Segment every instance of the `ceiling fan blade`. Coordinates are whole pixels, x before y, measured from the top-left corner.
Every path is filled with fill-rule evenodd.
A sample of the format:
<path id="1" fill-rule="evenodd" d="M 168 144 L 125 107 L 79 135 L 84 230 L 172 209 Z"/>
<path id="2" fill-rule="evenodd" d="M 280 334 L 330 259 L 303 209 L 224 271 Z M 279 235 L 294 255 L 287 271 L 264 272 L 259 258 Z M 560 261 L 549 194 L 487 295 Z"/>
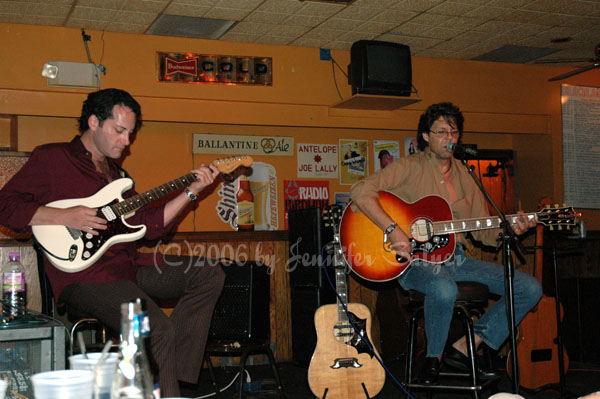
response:
<path id="1" fill-rule="evenodd" d="M 548 81 L 555 81 L 564 79 L 584 72 L 591 70 L 600 66 L 600 63 L 597 63 L 584 67 L 556 76 L 552 78 L 548 79 Z"/>
<path id="2" fill-rule="evenodd" d="M 566 58 L 562 58 L 564 59 L 547 59 L 537 60 L 533 62 L 536 64 L 559 63 L 573 63 L 588 62 L 593 63 L 597 61 L 596 59 L 584 58 L 574 58 L 570 59 Z"/>

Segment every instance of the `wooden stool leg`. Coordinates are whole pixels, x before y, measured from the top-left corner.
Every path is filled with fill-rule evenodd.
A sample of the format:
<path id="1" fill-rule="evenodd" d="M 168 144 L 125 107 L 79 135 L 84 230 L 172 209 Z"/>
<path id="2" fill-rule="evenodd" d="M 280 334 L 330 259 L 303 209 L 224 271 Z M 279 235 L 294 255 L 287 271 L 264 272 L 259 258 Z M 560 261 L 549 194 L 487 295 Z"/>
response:
<path id="1" fill-rule="evenodd" d="M 221 391 L 216 379 L 212 362 L 209 354 L 206 354 L 205 357 L 209 374 L 209 376 L 211 379 L 213 387 L 215 391 L 215 397 L 218 398 L 222 398 Z"/>

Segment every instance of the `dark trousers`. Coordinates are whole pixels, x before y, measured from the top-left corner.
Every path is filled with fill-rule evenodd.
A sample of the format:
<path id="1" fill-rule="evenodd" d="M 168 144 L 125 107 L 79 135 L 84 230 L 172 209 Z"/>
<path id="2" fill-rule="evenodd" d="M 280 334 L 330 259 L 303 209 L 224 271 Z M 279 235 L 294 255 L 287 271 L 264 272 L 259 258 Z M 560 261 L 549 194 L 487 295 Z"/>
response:
<path id="1" fill-rule="evenodd" d="M 161 396 L 170 397 L 180 396 L 178 380 L 190 383 L 197 382 L 202 365 L 205 346 L 214 308 L 224 284 L 225 274 L 217 262 L 197 262 L 198 258 L 190 258 L 190 264 L 154 267 L 150 266 L 138 266 L 136 274 L 137 284 L 131 281 L 118 281 L 102 283 L 79 283 L 66 286 L 59 300 L 67 305 L 67 311 L 90 315 L 98 319 L 110 329 L 116 332 L 120 331 L 120 303 L 133 301 L 139 297 L 146 300 L 147 313 L 150 319 L 150 356 L 158 368 Z M 179 299 L 170 317 L 166 316 L 157 303 L 160 300 L 168 300 Z"/>

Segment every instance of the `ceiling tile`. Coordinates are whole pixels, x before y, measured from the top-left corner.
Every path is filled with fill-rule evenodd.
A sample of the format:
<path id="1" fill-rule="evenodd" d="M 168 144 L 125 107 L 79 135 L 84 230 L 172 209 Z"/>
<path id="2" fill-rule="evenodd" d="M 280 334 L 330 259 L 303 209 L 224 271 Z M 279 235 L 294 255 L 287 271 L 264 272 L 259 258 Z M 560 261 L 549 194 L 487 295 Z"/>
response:
<path id="1" fill-rule="evenodd" d="M 354 5 L 350 5 L 335 15 L 335 17 L 340 18 L 357 20 L 364 21 L 368 20 L 383 11 L 382 9 L 374 7 L 358 7 Z"/>
<path id="2" fill-rule="evenodd" d="M 488 4 L 491 0 L 452 0 L 458 3 L 463 3 L 473 5 L 484 5 Z"/>
<path id="3" fill-rule="evenodd" d="M 304 2 L 304 6 L 297 10 L 295 14 L 302 15 L 316 16 L 325 17 L 329 17 L 337 13 L 342 10 L 345 6 L 342 4 L 320 3 L 314 2 Z"/>
<path id="4" fill-rule="evenodd" d="M 215 6 L 217 8 L 234 8 L 242 10 L 250 11 L 255 9 L 265 0 L 237 0 L 233 1 L 229 0 L 219 0 Z"/>
<path id="5" fill-rule="evenodd" d="M 82 19 L 104 21 L 111 21 L 115 14 L 115 10 L 86 7 L 79 6 L 75 6 L 70 18 L 77 19 Z"/>
<path id="6" fill-rule="evenodd" d="M 302 35 L 307 32 L 311 28 L 300 26 L 292 26 L 274 25 L 267 33 L 270 35 L 283 37 L 292 38 L 298 37 Z"/>
<path id="7" fill-rule="evenodd" d="M 229 31 L 230 32 L 248 34 L 252 34 L 261 35 L 268 31 L 272 28 L 272 25 L 261 23 L 246 22 L 242 21 L 234 25 Z"/>
<path id="8" fill-rule="evenodd" d="M 122 8 L 126 0 L 79 0 L 76 4 L 77 6 L 84 7 L 96 8 L 107 9 L 118 10 Z"/>
<path id="9" fill-rule="evenodd" d="M 288 25 L 301 26 L 310 27 L 314 27 L 318 25 L 327 18 L 323 16 L 313 16 L 293 14 L 284 22 Z"/>
<path id="10" fill-rule="evenodd" d="M 465 13 L 464 16 L 472 18 L 477 18 L 483 20 L 488 20 L 498 18 L 513 11 L 509 8 L 482 6 L 471 10 Z"/>
<path id="11" fill-rule="evenodd" d="M 123 10 L 128 11 L 132 11 L 153 12 L 157 13 L 163 11 L 169 2 L 168 0 L 128 0 L 123 7 Z"/>
<path id="12" fill-rule="evenodd" d="M 165 14 L 182 16 L 199 17 L 204 17 L 211 8 L 207 6 L 190 6 L 190 5 L 171 3 L 165 11 Z"/>
<path id="13" fill-rule="evenodd" d="M 431 29 L 431 26 L 410 22 L 408 22 L 401 25 L 390 32 L 396 35 L 407 36 L 422 36 L 426 32 Z"/>
<path id="14" fill-rule="evenodd" d="M 35 25 L 63 26 L 66 18 L 61 16 L 55 17 L 57 16 L 49 16 L 31 15 L 27 15 L 19 22 L 21 23 Z"/>
<path id="15" fill-rule="evenodd" d="M 253 42 L 261 44 L 282 45 L 286 45 L 292 40 L 288 37 L 274 36 L 269 35 L 265 35 L 260 37 Z"/>
<path id="16" fill-rule="evenodd" d="M 323 29 L 319 27 L 311 30 L 302 36 L 302 38 L 310 39 L 327 40 L 331 41 L 332 39 L 335 40 L 342 36 L 342 35 L 347 32 L 340 30 Z"/>
<path id="17" fill-rule="evenodd" d="M 185 5 L 198 6 L 205 6 L 212 7 L 216 5 L 217 4 L 219 0 L 172 0 L 171 4 Z"/>
<path id="18" fill-rule="evenodd" d="M 413 55 L 421 57 L 434 58 L 440 58 L 453 59 L 456 53 L 453 51 L 448 51 L 440 49 L 434 48 L 428 48 L 416 50 Z"/>
<path id="19" fill-rule="evenodd" d="M 427 13 L 455 16 L 459 16 L 463 15 L 472 9 L 472 5 L 454 2 L 452 1 L 447 1 L 427 11 Z"/>
<path id="20" fill-rule="evenodd" d="M 394 9 L 387 9 L 373 17 L 371 20 L 381 22 L 389 23 L 400 24 L 411 19 L 418 15 L 417 12 L 400 10 Z"/>
<path id="21" fill-rule="evenodd" d="M 326 45 L 328 48 L 338 50 L 350 50 L 353 43 L 336 40 L 328 43 Z"/>
<path id="22" fill-rule="evenodd" d="M 407 45 L 411 47 L 411 48 L 415 47 L 416 48 L 427 48 L 435 46 L 442 42 L 441 40 L 432 38 L 410 37 L 406 37 L 402 43 Z"/>
<path id="23" fill-rule="evenodd" d="M 513 22 L 492 20 L 493 21 L 488 21 L 480 25 L 473 28 L 473 31 L 481 32 L 496 33 L 503 33 L 514 29 L 523 24 Z"/>
<path id="24" fill-rule="evenodd" d="M 208 11 L 204 16 L 208 18 L 220 19 L 229 20 L 241 21 L 248 15 L 248 11 L 239 9 L 223 8 L 219 8 L 215 7 Z"/>
<path id="25" fill-rule="evenodd" d="M 294 46 L 313 47 L 317 48 L 324 47 L 328 42 L 327 40 L 319 39 L 311 39 L 302 37 L 290 43 L 290 45 Z"/>
<path id="26" fill-rule="evenodd" d="M 393 8 L 400 9 L 410 11 L 423 12 L 428 10 L 444 2 L 446 0 L 400 0 L 397 5 Z"/>
<path id="27" fill-rule="evenodd" d="M 397 24 L 385 23 L 371 21 L 367 21 L 354 29 L 355 32 L 368 33 L 379 35 L 389 32 L 397 26 Z"/>
<path id="28" fill-rule="evenodd" d="M 0 22 L 11 23 L 28 23 L 23 21 L 23 16 L 19 14 L 6 14 L 0 13 Z"/>
<path id="29" fill-rule="evenodd" d="M 3 14 L 12 14 L 25 15 L 26 11 L 28 7 L 28 4 L 22 2 L 10 1 L 0 1 L 0 9 Z"/>
<path id="30" fill-rule="evenodd" d="M 269 23 L 273 24 L 282 22 L 290 16 L 286 14 L 257 11 L 255 11 L 244 17 L 244 21 L 248 22 Z"/>
<path id="31" fill-rule="evenodd" d="M 557 11 L 563 8 L 568 7 L 572 0 L 536 0 L 522 6 L 523 9 L 530 10 L 538 11 L 551 12 Z"/>
<path id="32" fill-rule="evenodd" d="M 142 25 L 131 23 L 112 22 L 106 26 L 105 30 L 109 31 L 129 33 L 138 34 L 142 34 L 147 30 L 148 24 Z"/>
<path id="33" fill-rule="evenodd" d="M 339 37 L 338 40 L 340 41 L 349 42 L 353 43 L 360 40 L 374 40 L 377 35 L 374 34 L 365 36 L 365 33 L 357 32 L 347 32 Z"/>
<path id="34" fill-rule="evenodd" d="M 278 13 L 287 14 L 292 14 L 298 10 L 303 6 L 302 2 L 295 0 L 267 0 L 262 3 L 256 10 L 257 11 Z"/>
<path id="35" fill-rule="evenodd" d="M 515 8 L 519 8 L 524 6 L 532 1 L 533 0 L 491 0 L 487 5 L 487 6 L 494 7 Z"/>
<path id="36" fill-rule="evenodd" d="M 448 16 L 439 14 L 420 14 L 409 21 L 412 23 L 420 24 L 428 26 L 438 26 L 444 23 L 448 18 Z"/>
<path id="37" fill-rule="evenodd" d="M 122 11 L 115 16 L 113 22 L 125 24 L 143 25 L 146 27 L 150 24 L 157 18 L 158 14 L 156 13 L 149 13 L 126 11 Z M 127 32 L 132 33 L 128 30 Z"/>
<path id="38" fill-rule="evenodd" d="M 531 22 L 545 15 L 546 13 L 535 11 L 531 11 L 519 9 L 520 10 L 515 10 L 505 14 L 497 17 L 498 20 L 514 22 L 522 23 L 526 23 Z"/>
<path id="39" fill-rule="evenodd" d="M 221 39 L 223 40 L 237 42 L 241 42 L 252 43 L 256 40 L 262 35 L 258 34 L 249 34 L 230 32 L 228 32 L 223 35 Z"/>
<path id="40" fill-rule="evenodd" d="M 395 6 L 400 1 L 396 0 L 357 0 L 352 3 L 352 5 L 359 7 L 372 7 L 380 9 L 386 9 Z"/>
<path id="41" fill-rule="evenodd" d="M 94 30 L 104 30 L 105 26 L 107 25 L 107 21 L 91 20 L 76 18 L 70 17 L 65 24 L 66 27 L 75 28 L 82 28 Z"/>
<path id="42" fill-rule="evenodd" d="M 459 30 L 464 31 L 470 30 L 477 26 L 481 25 L 485 20 L 460 16 L 459 17 L 451 17 L 445 20 L 437 26 L 447 28 Z"/>
<path id="43" fill-rule="evenodd" d="M 38 4 L 34 7 L 32 6 L 27 9 L 27 15 L 48 16 L 52 16 L 56 17 L 60 16 L 64 17 L 68 16 L 72 6 L 68 5 L 58 5 L 42 4 Z"/>
<path id="44" fill-rule="evenodd" d="M 339 18 L 337 16 L 332 18 L 328 19 L 319 25 L 319 28 L 324 29 L 342 30 L 346 31 L 350 31 L 360 23 L 359 21 Z"/>
<path id="45" fill-rule="evenodd" d="M 443 40 L 447 40 L 457 36 L 463 32 L 445 28 L 437 27 L 433 27 L 422 33 L 423 37 L 431 38 L 435 38 Z"/>

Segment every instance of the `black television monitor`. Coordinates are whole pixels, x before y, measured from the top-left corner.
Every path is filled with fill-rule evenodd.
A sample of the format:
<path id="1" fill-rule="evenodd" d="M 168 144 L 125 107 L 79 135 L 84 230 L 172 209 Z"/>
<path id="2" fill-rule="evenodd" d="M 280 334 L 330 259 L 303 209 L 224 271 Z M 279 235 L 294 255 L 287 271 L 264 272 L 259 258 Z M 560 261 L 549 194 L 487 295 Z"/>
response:
<path id="1" fill-rule="evenodd" d="M 351 48 L 351 63 L 349 67 L 349 82 L 352 86 L 353 94 L 369 94 L 410 96 L 412 88 L 412 74 L 410 50 L 409 46 L 397 43 L 369 40 L 361 40 L 354 43 Z"/>

